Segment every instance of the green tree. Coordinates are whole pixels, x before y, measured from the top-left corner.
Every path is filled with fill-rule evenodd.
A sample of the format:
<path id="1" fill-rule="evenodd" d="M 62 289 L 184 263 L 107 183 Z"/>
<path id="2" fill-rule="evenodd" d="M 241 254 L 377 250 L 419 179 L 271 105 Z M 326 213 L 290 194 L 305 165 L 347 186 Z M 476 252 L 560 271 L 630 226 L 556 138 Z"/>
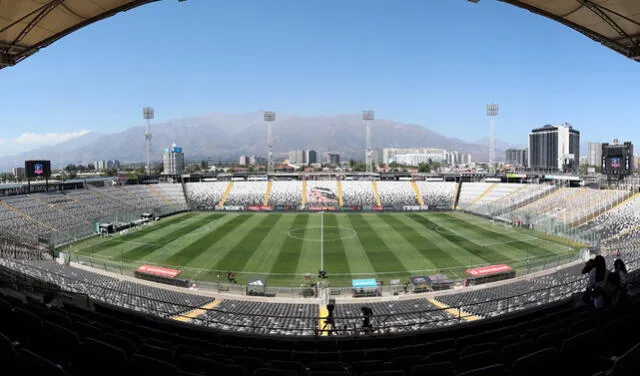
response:
<path id="1" fill-rule="evenodd" d="M 353 171 L 360 172 L 362 172 L 366 171 L 366 164 L 361 162 L 360 163 L 356 163 L 352 166 L 351 166 Z"/>
<path id="2" fill-rule="evenodd" d="M 423 163 L 419 163 L 418 168 L 418 172 L 425 173 L 430 173 L 431 171 L 431 166 L 427 163 L 421 162 Z"/>

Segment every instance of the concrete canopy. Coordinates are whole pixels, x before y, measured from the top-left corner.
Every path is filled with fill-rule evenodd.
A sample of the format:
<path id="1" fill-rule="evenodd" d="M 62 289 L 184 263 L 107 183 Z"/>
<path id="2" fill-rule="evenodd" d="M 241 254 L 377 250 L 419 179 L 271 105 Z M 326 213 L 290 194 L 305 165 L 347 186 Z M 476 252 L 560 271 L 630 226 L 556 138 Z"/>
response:
<path id="1" fill-rule="evenodd" d="M 0 69 L 14 65 L 24 59 L 61 38 L 81 28 L 124 11 L 159 0 L 0 0 Z"/>
<path id="2" fill-rule="evenodd" d="M 640 61 L 640 0 L 499 0 L 530 11 L 566 25 L 611 49 L 629 58 Z"/>

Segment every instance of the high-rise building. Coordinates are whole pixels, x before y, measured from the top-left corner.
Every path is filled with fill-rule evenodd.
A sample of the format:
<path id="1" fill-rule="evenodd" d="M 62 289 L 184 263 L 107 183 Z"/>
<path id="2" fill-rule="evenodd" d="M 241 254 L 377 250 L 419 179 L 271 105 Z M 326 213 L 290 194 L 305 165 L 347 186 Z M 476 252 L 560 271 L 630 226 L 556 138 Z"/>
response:
<path id="1" fill-rule="evenodd" d="M 528 167 L 528 149 L 521 149 L 511 148 L 506 150 L 505 163 L 506 164 L 518 167 Z"/>
<path id="2" fill-rule="evenodd" d="M 339 153 L 333 153 L 329 152 L 328 154 L 327 152 L 327 162 L 331 165 L 339 165 L 340 163 L 340 157 Z"/>
<path id="3" fill-rule="evenodd" d="M 165 148 L 164 157 L 164 166 L 163 175 L 179 175 L 183 173 L 184 169 L 184 154 L 181 146 L 177 146 L 175 143 L 169 148 Z"/>
<path id="4" fill-rule="evenodd" d="M 587 162 L 589 166 L 600 166 L 602 158 L 602 143 L 589 143 L 588 146 Z"/>
<path id="5" fill-rule="evenodd" d="M 533 129 L 529 136 L 529 167 L 533 169 L 551 171 L 577 172 L 579 167 L 580 147 L 580 132 L 567 123 L 555 126 L 551 125 L 546 125 L 540 128 Z"/>
<path id="6" fill-rule="evenodd" d="M 15 178 L 19 180 L 23 180 L 25 177 L 25 168 L 23 167 L 16 167 L 12 169 L 12 173 Z"/>
<path id="7" fill-rule="evenodd" d="M 250 161 L 250 157 L 246 155 L 241 155 L 239 158 L 239 166 L 246 166 L 251 164 Z"/>
<path id="8" fill-rule="evenodd" d="M 94 162 L 94 166 L 96 171 L 102 171 L 113 168 L 119 168 L 120 166 L 120 161 L 118 160 L 99 160 Z"/>
<path id="9" fill-rule="evenodd" d="M 289 163 L 294 164 L 305 164 L 307 163 L 306 158 L 306 151 L 301 149 L 297 149 L 299 150 L 293 150 L 288 152 L 288 157 Z"/>
<path id="10" fill-rule="evenodd" d="M 314 150 L 313 150 L 309 149 L 311 150 L 306 150 L 305 155 L 306 153 L 306 163 L 308 164 L 317 163 L 317 152 Z"/>

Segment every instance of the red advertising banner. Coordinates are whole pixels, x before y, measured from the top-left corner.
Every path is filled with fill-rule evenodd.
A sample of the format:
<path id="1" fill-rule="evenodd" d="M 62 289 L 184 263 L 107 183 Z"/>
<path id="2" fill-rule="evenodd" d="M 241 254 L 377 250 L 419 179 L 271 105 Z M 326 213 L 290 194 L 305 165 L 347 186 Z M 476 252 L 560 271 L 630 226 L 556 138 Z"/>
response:
<path id="1" fill-rule="evenodd" d="M 384 211 L 384 206 L 376 206 L 378 205 L 374 206 L 371 208 L 375 211 Z"/>
<path id="2" fill-rule="evenodd" d="M 253 205 L 251 205 L 247 207 L 248 212 L 249 211 L 273 211 L 275 207 L 271 206 Z"/>
<path id="3" fill-rule="evenodd" d="M 331 206 L 330 207 L 324 206 L 311 206 L 307 208 L 310 211 L 335 211 L 336 209 L 335 207 Z"/>
<path id="4" fill-rule="evenodd" d="M 183 272 L 182 271 L 173 269 L 169 269 L 150 265 L 142 265 L 135 271 L 142 273 L 163 277 L 168 278 L 174 278 Z"/>
<path id="5" fill-rule="evenodd" d="M 497 265 L 493 265 L 482 267 L 467 269 L 466 271 L 469 275 L 474 277 L 483 276 L 499 273 L 507 272 L 512 271 L 511 267 L 505 264 L 499 264 Z"/>

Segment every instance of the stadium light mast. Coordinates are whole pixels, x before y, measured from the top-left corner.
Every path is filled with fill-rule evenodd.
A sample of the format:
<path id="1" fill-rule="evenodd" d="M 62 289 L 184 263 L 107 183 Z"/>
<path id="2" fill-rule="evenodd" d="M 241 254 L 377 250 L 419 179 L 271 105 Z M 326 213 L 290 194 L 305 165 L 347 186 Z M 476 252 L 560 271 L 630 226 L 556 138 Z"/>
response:
<path id="1" fill-rule="evenodd" d="M 498 116 L 499 108 L 498 104 L 488 104 L 487 107 L 487 115 L 490 119 L 490 125 L 489 160 L 489 170 L 490 174 L 495 174 L 495 152 L 496 130 L 496 117 Z"/>
<path id="2" fill-rule="evenodd" d="M 273 174 L 274 170 L 273 162 L 272 141 L 272 124 L 276 119 L 276 115 L 274 111 L 265 111 L 263 119 L 267 124 L 267 148 L 268 156 L 267 175 Z"/>
<path id="3" fill-rule="evenodd" d="M 374 111 L 369 110 L 367 111 L 363 111 L 362 118 L 365 123 L 366 131 L 366 140 L 365 163 L 366 167 L 365 169 L 367 173 L 373 172 L 372 160 L 371 139 L 371 133 L 370 122 L 374 120 Z"/>
<path id="4" fill-rule="evenodd" d="M 152 142 L 152 137 L 150 121 L 154 118 L 154 109 L 151 107 L 143 107 L 143 116 L 146 121 L 147 119 L 147 127 L 145 135 L 145 138 L 147 146 L 146 159 L 147 159 L 146 164 L 146 171 L 147 175 L 151 175 L 151 164 Z"/>

